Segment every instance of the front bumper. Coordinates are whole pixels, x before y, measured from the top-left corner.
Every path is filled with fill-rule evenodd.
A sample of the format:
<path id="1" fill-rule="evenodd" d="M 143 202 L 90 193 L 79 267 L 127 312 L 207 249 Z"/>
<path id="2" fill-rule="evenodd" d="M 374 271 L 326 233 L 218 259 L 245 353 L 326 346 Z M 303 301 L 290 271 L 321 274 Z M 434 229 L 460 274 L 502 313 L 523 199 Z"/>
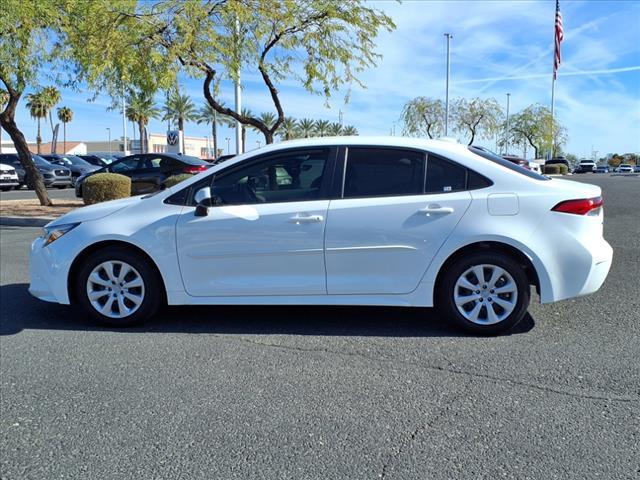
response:
<path id="1" fill-rule="evenodd" d="M 32 243 L 30 249 L 30 254 L 29 269 L 30 281 L 29 292 L 34 296 L 44 301 L 53 302 L 64 304 L 70 304 L 67 287 L 66 277 L 68 266 L 62 262 L 57 261 L 51 248 L 53 244 L 43 248 L 43 237 L 38 237 Z"/>

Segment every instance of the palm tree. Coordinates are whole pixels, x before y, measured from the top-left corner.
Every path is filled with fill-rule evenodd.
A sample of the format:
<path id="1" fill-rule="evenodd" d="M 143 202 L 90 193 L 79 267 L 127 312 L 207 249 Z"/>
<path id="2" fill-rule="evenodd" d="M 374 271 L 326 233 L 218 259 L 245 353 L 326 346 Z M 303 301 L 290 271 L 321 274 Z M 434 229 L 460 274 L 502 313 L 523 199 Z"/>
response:
<path id="1" fill-rule="evenodd" d="M 298 126 L 298 122 L 296 119 L 289 117 L 285 117 L 284 121 L 280 126 L 278 130 L 278 134 L 282 140 L 289 140 L 297 137 L 299 131 Z"/>
<path id="2" fill-rule="evenodd" d="M 2 110 L 9 100 L 9 96 L 8 92 L 3 89 L 0 89 L 0 110 Z M 2 153 L 2 129 L 0 126 L 0 153 Z"/>
<path id="3" fill-rule="evenodd" d="M 331 123 L 328 129 L 328 134 L 331 136 L 338 136 L 342 135 L 343 131 L 343 126 L 339 123 Z"/>
<path id="4" fill-rule="evenodd" d="M 298 126 L 300 133 L 300 135 L 305 138 L 308 138 L 315 135 L 315 121 L 311 119 L 306 118 L 302 119 L 298 122 Z"/>
<path id="5" fill-rule="evenodd" d="M 47 113 L 49 118 L 52 134 L 52 139 L 51 144 L 53 148 L 54 145 L 54 139 L 55 129 L 53 123 L 53 118 L 51 113 L 54 108 L 60 101 L 61 97 L 60 92 L 57 88 L 52 86 L 47 86 L 49 87 L 44 87 L 41 91 L 45 105 L 47 108 Z M 52 153 L 55 153 L 55 150 L 52 150 Z"/>
<path id="6" fill-rule="evenodd" d="M 191 99 L 187 94 L 183 95 L 176 89 L 170 94 L 164 107 L 165 113 L 163 120 L 168 120 L 177 122 L 178 128 L 182 142 L 182 147 L 184 150 L 184 124 L 188 121 L 194 121 L 198 119 L 199 115 L 197 108 Z"/>
<path id="7" fill-rule="evenodd" d="M 26 95 L 26 105 L 29 110 L 31 117 L 37 119 L 37 135 L 36 139 L 37 145 L 37 153 L 41 154 L 41 145 L 42 141 L 41 132 L 41 124 L 40 122 L 42 118 L 46 118 L 48 111 L 46 102 L 41 92 L 37 92 Z"/>
<path id="8" fill-rule="evenodd" d="M 218 154 L 217 131 L 217 125 L 221 121 L 220 114 L 209 104 L 207 103 L 201 107 L 198 115 L 197 122 L 199 124 L 203 123 L 211 125 L 212 133 L 213 144 L 214 154 L 214 158 L 217 158 Z"/>
<path id="9" fill-rule="evenodd" d="M 234 118 L 225 115 L 221 120 L 223 124 L 230 128 L 234 128 L 236 125 L 236 121 Z M 246 133 L 248 125 L 241 124 L 242 151 L 246 151 Z M 252 117 L 253 115 L 250 109 L 246 108 L 242 108 L 241 115 L 245 117 Z M 250 128 L 254 128 L 251 125 Z"/>
<path id="10" fill-rule="evenodd" d="M 326 120 L 317 120 L 315 123 L 315 131 L 316 135 L 321 137 L 326 136 L 327 136 L 330 124 L 330 122 Z"/>
<path id="11" fill-rule="evenodd" d="M 358 135 L 358 131 L 357 130 L 354 126 L 350 125 L 345 127 L 344 128 L 342 134 L 346 136 L 356 136 Z"/>
<path id="12" fill-rule="evenodd" d="M 139 128 L 140 148 L 141 153 L 147 152 L 148 148 L 147 139 L 145 133 L 146 127 L 151 119 L 159 118 L 161 113 L 160 109 L 155 104 L 155 100 L 152 93 L 142 92 L 131 92 L 128 96 L 127 103 L 128 107 L 126 113 L 129 120 L 137 123 Z"/>
<path id="13" fill-rule="evenodd" d="M 258 119 L 264 123 L 267 127 L 267 128 L 271 129 L 273 125 L 274 125 L 276 121 L 276 117 L 273 113 L 269 112 L 262 112 L 258 117 Z M 260 130 L 255 129 L 258 131 Z"/>
<path id="14" fill-rule="evenodd" d="M 58 118 L 63 124 L 63 153 L 67 153 L 66 144 L 66 124 L 72 121 L 73 117 L 73 113 L 71 109 L 65 106 L 58 108 L 57 113 Z"/>

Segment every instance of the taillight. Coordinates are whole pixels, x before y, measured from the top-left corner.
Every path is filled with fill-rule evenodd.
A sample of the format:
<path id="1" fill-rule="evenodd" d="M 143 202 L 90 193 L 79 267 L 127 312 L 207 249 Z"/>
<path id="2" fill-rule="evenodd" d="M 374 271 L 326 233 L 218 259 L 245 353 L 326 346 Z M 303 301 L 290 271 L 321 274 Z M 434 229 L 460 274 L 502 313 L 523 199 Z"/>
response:
<path id="1" fill-rule="evenodd" d="M 204 171 L 208 169 L 206 165 L 200 165 L 198 166 L 190 166 L 186 167 L 183 169 L 183 173 L 192 174 L 196 174 Z"/>
<path id="2" fill-rule="evenodd" d="M 565 201 L 558 203 L 554 208 L 553 206 L 552 211 L 580 215 L 585 215 L 603 206 L 603 198 L 601 196 L 587 199 L 578 199 Z"/>

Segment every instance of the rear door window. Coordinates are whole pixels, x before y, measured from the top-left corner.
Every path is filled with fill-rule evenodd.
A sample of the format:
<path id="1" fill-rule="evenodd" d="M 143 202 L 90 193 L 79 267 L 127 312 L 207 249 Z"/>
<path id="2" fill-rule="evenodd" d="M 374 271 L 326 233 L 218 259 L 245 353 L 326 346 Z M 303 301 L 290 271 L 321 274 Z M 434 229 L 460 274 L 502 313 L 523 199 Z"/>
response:
<path id="1" fill-rule="evenodd" d="M 349 147 L 347 153 L 343 191 L 343 198 L 393 196 L 423 194 L 425 153 L 415 151 L 392 148 L 358 147 Z"/>

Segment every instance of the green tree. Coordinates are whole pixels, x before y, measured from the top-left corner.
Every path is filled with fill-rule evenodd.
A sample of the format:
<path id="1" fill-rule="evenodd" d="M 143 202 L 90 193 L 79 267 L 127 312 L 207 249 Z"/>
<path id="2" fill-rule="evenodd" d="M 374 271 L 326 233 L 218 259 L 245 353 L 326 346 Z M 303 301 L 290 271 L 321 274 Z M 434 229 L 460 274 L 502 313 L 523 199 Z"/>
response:
<path id="1" fill-rule="evenodd" d="M 345 127 L 344 126 L 342 134 L 346 136 L 356 136 L 358 135 L 358 131 L 357 130 L 354 126 L 349 125 Z"/>
<path id="2" fill-rule="evenodd" d="M 189 96 L 185 94 L 181 94 L 177 89 L 170 94 L 164 107 L 165 114 L 162 120 L 168 120 L 176 122 L 178 127 L 179 133 L 182 139 L 182 144 L 184 149 L 184 124 L 188 121 L 197 121 L 199 114 L 197 108 Z"/>
<path id="3" fill-rule="evenodd" d="M 213 140 L 214 158 L 217 158 L 218 153 L 217 127 L 220 122 L 220 114 L 213 108 L 207 103 L 202 106 L 198 114 L 197 123 L 199 124 L 203 123 L 211 125 L 212 139 Z"/>
<path id="4" fill-rule="evenodd" d="M 404 123 L 403 130 L 404 135 L 434 138 L 442 135 L 444 131 L 444 121 L 445 109 L 442 100 L 425 97 L 416 97 L 405 104 L 402 111 L 401 120 Z"/>
<path id="5" fill-rule="evenodd" d="M 328 135 L 330 124 L 330 122 L 326 120 L 316 120 L 315 123 L 314 127 L 315 133 L 317 136 L 323 137 Z"/>
<path id="6" fill-rule="evenodd" d="M 293 139 L 297 137 L 299 133 L 298 123 L 296 119 L 289 117 L 285 117 L 284 121 L 281 124 L 277 132 L 281 140 L 289 140 Z"/>
<path id="7" fill-rule="evenodd" d="M 468 145 L 472 145 L 476 137 L 485 138 L 492 137 L 498 130 L 501 122 L 502 110 L 498 102 L 494 98 L 486 99 L 475 98 L 471 100 L 463 98 L 459 98 L 453 101 L 452 117 L 457 130 L 462 134 L 469 134 L 469 139 Z"/>
<path id="8" fill-rule="evenodd" d="M 307 0 L 303 2 L 289 0 L 191 1 L 169 0 L 162 2 L 140 2 L 137 8 L 131 0 L 121 6 L 117 2 L 111 10 L 121 14 L 114 19 L 110 14 L 108 22 L 100 18 L 97 23 L 105 27 L 102 34 L 107 38 L 113 31 L 127 39 L 121 42 L 123 49 L 135 44 L 135 50 L 147 51 L 147 58 L 163 59 L 168 65 L 175 60 L 192 76 L 202 79 L 204 95 L 208 103 L 220 113 L 261 131 L 267 143 L 272 143 L 274 134 L 285 119 L 285 115 L 277 85 L 285 79 L 293 79 L 309 91 L 328 97 L 344 85 L 360 84 L 359 75 L 364 69 L 375 65 L 380 56 L 375 50 L 375 39 L 380 30 L 392 30 L 395 26 L 390 18 L 364 0 L 344 2 L 321 0 Z M 277 114 L 276 122 L 270 128 L 255 116 L 247 117 L 219 103 L 216 98 L 216 90 L 221 79 L 238 80 L 239 71 L 257 70 Z M 86 52 L 80 52 L 85 59 L 79 63 L 90 66 L 94 76 L 105 74 L 110 67 L 95 67 L 96 60 L 87 57 Z M 109 61 L 109 55 L 127 56 L 103 46 L 99 55 Z M 104 5 L 109 0 L 93 0 Z M 92 30 L 86 27 L 78 31 Z"/>
<path id="9" fill-rule="evenodd" d="M 510 124 L 511 142 L 517 142 L 522 141 L 528 143 L 534 150 L 535 158 L 540 158 L 541 153 L 547 151 L 552 151 L 565 144 L 567 139 L 566 134 L 566 129 L 560 125 L 554 118 L 552 128 L 554 136 L 552 141 L 549 126 L 552 122 L 550 110 L 545 106 L 537 104 L 530 106 L 515 114 L 510 119 Z"/>
<path id="10" fill-rule="evenodd" d="M 146 133 L 146 127 L 151 119 L 156 119 L 160 117 L 161 113 L 160 109 L 156 105 L 154 95 L 144 91 L 131 91 L 128 96 L 127 101 L 127 108 L 126 113 L 129 120 L 135 122 L 138 126 L 140 142 L 140 149 L 141 153 L 148 152 L 148 141 Z"/>
<path id="11" fill-rule="evenodd" d="M 316 122 L 312 119 L 304 118 L 298 121 L 298 127 L 300 135 L 304 138 L 308 138 L 316 135 L 316 129 L 315 131 Z"/>
<path id="12" fill-rule="evenodd" d="M 26 107 L 28 108 L 31 117 L 37 120 L 37 134 L 36 139 L 37 149 L 37 153 L 41 155 L 41 146 L 42 142 L 41 131 L 41 119 L 47 117 L 48 109 L 47 101 L 41 91 L 39 92 L 31 93 L 26 96 Z"/>
<path id="13" fill-rule="evenodd" d="M 42 98 L 47 108 L 47 113 L 49 120 L 52 134 L 51 141 L 52 153 L 56 153 L 56 149 L 52 148 L 57 144 L 56 134 L 56 130 L 53 121 L 52 112 L 56 105 L 60 102 L 61 98 L 60 91 L 56 87 L 52 86 L 48 86 L 41 89 Z"/>
<path id="14" fill-rule="evenodd" d="M 63 124 L 63 150 L 65 154 L 67 152 L 66 145 L 66 127 L 67 123 L 71 122 L 73 118 L 73 111 L 68 107 L 65 106 L 58 108 L 57 113 L 58 118 Z"/>

